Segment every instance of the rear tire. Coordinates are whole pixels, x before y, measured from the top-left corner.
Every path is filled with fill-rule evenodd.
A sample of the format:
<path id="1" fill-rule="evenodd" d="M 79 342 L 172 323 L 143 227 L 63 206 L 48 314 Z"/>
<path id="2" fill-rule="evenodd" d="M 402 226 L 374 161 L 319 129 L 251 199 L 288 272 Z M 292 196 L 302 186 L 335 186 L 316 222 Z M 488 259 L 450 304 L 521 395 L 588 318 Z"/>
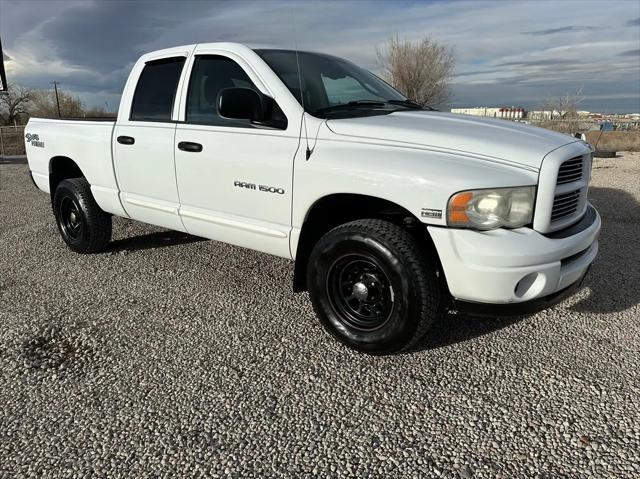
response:
<path id="1" fill-rule="evenodd" d="M 324 326 L 332 335 L 351 348 L 370 354 L 387 354 L 412 349 L 420 339 L 424 337 L 440 311 L 441 299 L 440 289 L 436 275 L 436 263 L 406 230 L 390 222 L 374 219 L 367 219 L 350 222 L 337 227 L 323 236 L 314 247 L 309 259 L 307 271 L 307 282 L 310 296 L 316 313 Z"/>
<path id="2" fill-rule="evenodd" d="M 110 241 L 112 232 L 112 225 L 111 216 L 100 209 L 92 196 L 89 183 L 83 178 L 74 178 L 61 181 L 56 188 L 53 200 L 53 209 L 60 234 L 65 242 L 73 251 L 84 254 L 97 252 L 103 249 Z"/>

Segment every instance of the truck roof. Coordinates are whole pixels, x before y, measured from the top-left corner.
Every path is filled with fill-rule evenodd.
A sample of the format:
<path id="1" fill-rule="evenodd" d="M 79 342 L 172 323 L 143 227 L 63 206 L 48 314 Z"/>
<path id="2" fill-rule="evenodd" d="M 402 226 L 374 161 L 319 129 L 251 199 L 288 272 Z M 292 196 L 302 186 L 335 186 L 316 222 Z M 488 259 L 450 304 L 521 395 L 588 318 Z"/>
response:
<path id="1" fill-rule="evenodd" d="M 240 53 L 254 50 L 241 43 L 227 42 L 213 42 L 211 43 L 203 43 L 180 45 L 163 49 L 151 51 L 144 54 L 141 58 L 162 56 L 164 54 L 171 54 L 181 50 L 190 51 L 199 46 L 211 48 L 218 48 L 224 50 Z"/>
<path id="2" fill-rule="evenodd" d="M 208 43 L 201 43 L 176 46 L 148 52 L 141 56 L 141 60 L 145 60 L 167 54 L 175 54 L 177 50 L 190 51 L 197 47 L 201 47 L 229 51 L 237 53 L 256 52 L 282 52 L 293 53 L 295 52 L 333 57 L 333 56 L 324 53 L 287 48 L 269 47 L 263 47 L 251 48 L 244 44 L 232 42 L 212 42 Z"/>

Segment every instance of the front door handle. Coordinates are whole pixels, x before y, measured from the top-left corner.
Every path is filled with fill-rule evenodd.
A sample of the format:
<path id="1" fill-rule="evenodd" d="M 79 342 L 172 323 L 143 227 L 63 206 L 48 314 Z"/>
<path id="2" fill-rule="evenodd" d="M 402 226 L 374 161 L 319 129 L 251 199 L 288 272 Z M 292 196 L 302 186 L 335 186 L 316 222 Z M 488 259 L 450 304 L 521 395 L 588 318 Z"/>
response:
<path id="1" fill-rule="evenodd" d="M 118 136 L 117 139 L 118 143 L 125 145 L 132 145 L 135 143 L 135 139 L 133 137 L 127 136 Z"/>
<path id="2" fill-rule="evenodd" d="M 178 148 L 183 151 L 192 152 L 200 152 L 203 150 L 203 146 L 201 144 L 193 142 L 184 142 L 184 141 L 178 143 Z"/>

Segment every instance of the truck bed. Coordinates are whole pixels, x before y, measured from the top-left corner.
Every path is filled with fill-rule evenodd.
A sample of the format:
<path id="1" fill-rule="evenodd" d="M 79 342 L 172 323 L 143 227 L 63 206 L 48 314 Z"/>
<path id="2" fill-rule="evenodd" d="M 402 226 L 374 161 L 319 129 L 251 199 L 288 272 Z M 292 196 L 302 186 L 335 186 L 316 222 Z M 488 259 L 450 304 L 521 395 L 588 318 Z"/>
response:
<path id="1" fill-rule="evenodd" d="M 35 183 L 42 191 L 49 192 L 49 174 L 51 162 L 66 158 L 70 159 L 77 164 L 90 184 L 94 196 L 98 204 L 106 211 L 121 211 L 118 196 L 118 190 L 112 160 L 112 136 L 116 118 L 67 118 L 51 119 L 31 118 L 25 128 L 25 146 L 30 170 Z"/>

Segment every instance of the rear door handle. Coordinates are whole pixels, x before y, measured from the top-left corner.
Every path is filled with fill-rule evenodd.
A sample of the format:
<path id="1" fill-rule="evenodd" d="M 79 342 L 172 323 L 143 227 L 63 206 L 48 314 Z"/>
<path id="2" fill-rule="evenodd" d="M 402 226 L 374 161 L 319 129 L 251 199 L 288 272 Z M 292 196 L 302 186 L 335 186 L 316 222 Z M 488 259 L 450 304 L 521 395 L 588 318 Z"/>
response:
<path id="1" fill-rule="evenodd" d="M 178 144 L 178 148 L 183 151 L 192 152 L 200 152 L 203 150 L 203 146 L 201 144 L 193 142 L 179 142 Z"/>
<path id="2" fill-rule="evenodd" d="M 135 139 L 133 137 L 127 136 L 118 136 L 117 139 L 118 143 L 125 145 L 132 145 L 135 143 Z"/>

